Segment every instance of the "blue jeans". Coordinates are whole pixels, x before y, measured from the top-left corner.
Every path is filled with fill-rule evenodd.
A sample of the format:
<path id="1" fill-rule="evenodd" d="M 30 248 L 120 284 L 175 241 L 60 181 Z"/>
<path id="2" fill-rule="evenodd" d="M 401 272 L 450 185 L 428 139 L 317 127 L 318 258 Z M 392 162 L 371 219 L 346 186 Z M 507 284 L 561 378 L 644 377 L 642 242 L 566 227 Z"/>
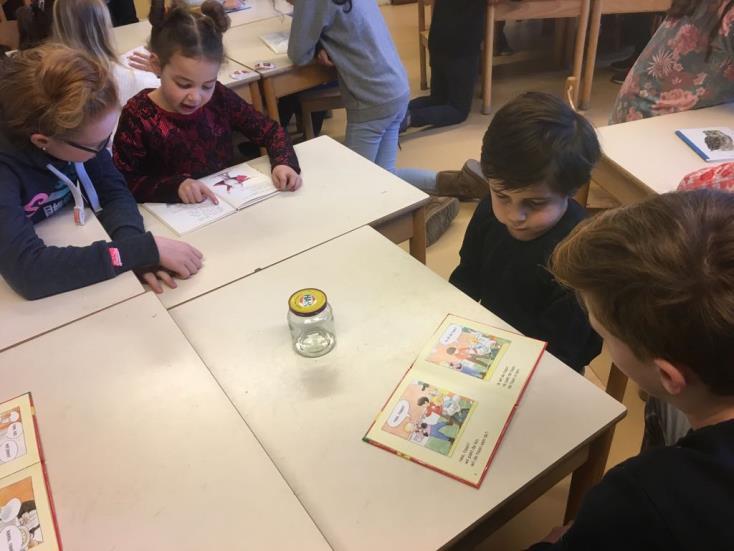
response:
<path id="1" fill-rule="evenodd" d="M 361 122 L 350 122 L 348 117 L 345 140 L 345 145 L 357 153 L 415 186 L 424 191 L 434 191 L 436 186 L 436 173 L 433 171 L 417 169 L 396 169 L 399 129 L 407 108 L 407 103 L 395 113 L 385 118 Z"/>

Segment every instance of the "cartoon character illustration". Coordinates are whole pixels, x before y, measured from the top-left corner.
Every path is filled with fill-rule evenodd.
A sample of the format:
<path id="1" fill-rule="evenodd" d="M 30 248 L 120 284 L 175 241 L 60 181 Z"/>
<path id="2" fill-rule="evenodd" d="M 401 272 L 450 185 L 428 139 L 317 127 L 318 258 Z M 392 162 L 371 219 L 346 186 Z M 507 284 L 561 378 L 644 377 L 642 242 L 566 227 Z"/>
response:
<path id="1" fill-rule="evenodd" d="M 0 490 L 0 503 L 4 503 L 0 508 L 0 538 L 2 542 L 0 548 L 21 551 L 26 551 L 43 543 L 44 539 L 40 521 L 32 489 L 32 480 L 27 478 Z M 2 544 L 8 546 L 3 548 Z"/>
<path id="2" fill-rule="evenodd" d="M 476 405 L 475 401 L 457 394 L 420 381 L 414 381 L 407 386 L 383 426 L 382 430 L 443 455 L 451 456 L 455 445 L 472 410 Z"/>
<path id="3" fill-rule="evenodd" d="M 474 329 L 456 324 L 450 324 L 441 336 L 438 343 L 434 346 L 426 360 L 432 363 L 481 379 L 488 379 L 500 362 L 502 357 L 511 344 L 509 340 L 485 334 Z"/>
<path id="4" fill-rule="evenodd" d="M 224 187 L 228 194 L 234 186 L 238 186 L 243 187 L 244 182 L 250 179 L 250 177 L 243 175 L 236 175 L 232 176 L 229 172 L 226 172 L 221 174 L 222 180 L 219 181 L 213 184 L 213 187 Z"/>

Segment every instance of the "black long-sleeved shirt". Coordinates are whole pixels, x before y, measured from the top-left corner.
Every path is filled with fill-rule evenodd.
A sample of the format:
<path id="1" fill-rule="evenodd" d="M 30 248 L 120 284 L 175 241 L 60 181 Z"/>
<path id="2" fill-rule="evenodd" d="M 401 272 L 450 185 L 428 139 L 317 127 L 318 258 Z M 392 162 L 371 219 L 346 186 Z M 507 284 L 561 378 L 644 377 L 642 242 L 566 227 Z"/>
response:
<path id="1" fill-rule="evenodd" d="M 512 237 L 504 225 L 495 218 L 489 197 L 480 202 L 468 226 L 460 253 L 461 261 L 450 277 L 450 282 L 525 335 L 548 342 L 548 350 L 576 371 L 580 371 L 601 351 L 601 339 L 592 329 L 585 314 L 573 293 L 559 285 L 546 268 L 548 260 L 555 247 L 586 216 L 583 208 L 573 200 L 569 200 L 567 211 L 553 228 L 543 235 L 531 241 L 521 241 Z"/>
<path id="2" fill-rule="evenodd" d="M 72 192 L 45 165 L 51 163 L 73 181 L 77 178 L 73 164 L 55 159 L 32 146 L 20 148 L 13 145 L 0 134 L 0 274 L 13 289 L 27 299 L 36 299 L 90 285 L 116 276 L 124 271 L 155 266 L 159 261 L 158 249 L 151 234 L 145 232 L 139 209 L 122 176 L 113 165 L 109 152 L 105 150 L 83 165 L 97 191 L 102 210 L 97 216 L 112 240 L 99 241 L 85 247 L 65 247 L 47 246 L 35 233 L 34 224 L 54 215 L 67 204 L 73 204 Z"/>
<path id="3" fill-rule="evenodd" d="M 687 551 L 691 550 L 728 551 L 734 548 L 734 419 L 690 432 L 674 446 L 653 449 L 618 465 L 607 473 L 597 486 L 591 489 L 583 502 L 574 524 L 556 544 L 539 543 L 531 547 L 532 551 L 642 550 L 649 551 Z"/>

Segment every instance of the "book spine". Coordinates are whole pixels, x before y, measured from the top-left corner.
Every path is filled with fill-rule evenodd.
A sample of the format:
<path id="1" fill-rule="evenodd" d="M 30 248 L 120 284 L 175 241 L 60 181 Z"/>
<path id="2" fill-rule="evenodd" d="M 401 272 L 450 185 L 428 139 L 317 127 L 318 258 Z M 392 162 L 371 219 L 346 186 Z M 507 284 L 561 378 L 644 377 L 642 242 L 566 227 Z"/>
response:
<path id="1" fill-rule="evenodd" d="M 674 133 L 682 140 L 695 152 L 705 161 L 711 161 L 710 157 L 703 151 L 683 132 L 683 131 L 679 130 Z"/>

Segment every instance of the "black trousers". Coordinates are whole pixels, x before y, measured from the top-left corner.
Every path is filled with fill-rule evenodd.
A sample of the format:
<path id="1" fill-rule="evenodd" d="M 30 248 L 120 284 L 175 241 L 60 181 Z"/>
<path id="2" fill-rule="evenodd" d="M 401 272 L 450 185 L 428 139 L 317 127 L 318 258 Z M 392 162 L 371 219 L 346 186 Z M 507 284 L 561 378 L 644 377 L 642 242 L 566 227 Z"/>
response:
<path id="1" fill-rule="evenodd" d="M 409 105 L 412 126 L 433 126 L 437 127 L 457 124 L 464 121 L 467 117 L 471 108 L 479 66 L 479 54 L 465 57 L 459 57 L 431 54 L 431 95 L 418 98 L 411 101 Z"/>

